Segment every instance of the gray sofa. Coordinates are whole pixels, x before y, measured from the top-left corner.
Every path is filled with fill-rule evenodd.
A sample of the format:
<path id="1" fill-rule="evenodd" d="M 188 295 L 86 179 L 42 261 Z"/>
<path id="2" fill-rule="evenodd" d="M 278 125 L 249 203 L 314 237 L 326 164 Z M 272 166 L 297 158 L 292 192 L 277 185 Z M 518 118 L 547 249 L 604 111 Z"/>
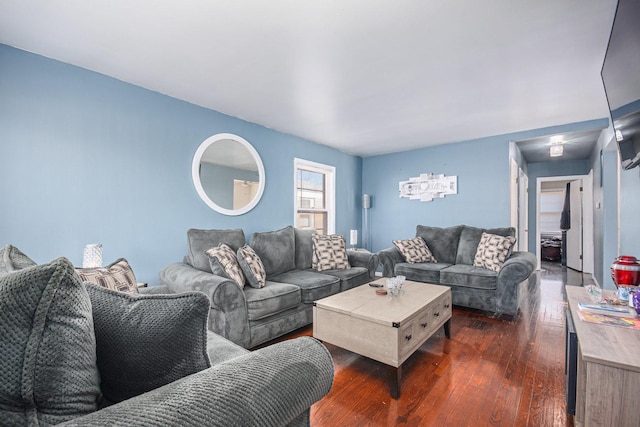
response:
<path id="1" fill-rule="evenodd" d="M 132 295 L 81 282 L 70 262 L 63 257 L 46 264 L 37 265 L 17 249 L 9 245 L 0 249 L 0 415 L 0 425 L 13 426 L 58 425 L 79 426 L 309 426 L 310 407 L 330 390 L 333 380 L 333 361 L 326 348 L 312 337 L 303 337 L 283 342 L 251 352 L 208 330 L 209 301 L 204 294 L 193 292 L 177 295 Z M 149 288 L 149 293 L 161 292 L 162 288 Z"/>
<path id="2" fill-rule="evenodd" d="M 438 262 L 407 263 L 397 248 L 393 247 L 378 252 L 384 276 L 404 275 L 408 280 L 449 286 L 452 291 L 453 305 L 477 309 L 511 317 L 517 314 L 522 294 L 521 288 L 536 267 L 536 258 L 532 253 L 515 251 L 507 258 L 499 272 L 473 266 L 475 254 L 483 232 L 505 236 L 515 236 L 515 228 L 502 228 L 486 229 L 462 225 L 445 228 L 418 225 L 416 229 L 416 237 L 422 237 Z"/>
<path id="3" fill-rule="evenodd" d="M 251 237 L 250 245 L 260 258 L 267 274 L 267 282 L 263 288 L 254 288 L 247 285 L 242 289 L 230 279 L 212 274 L 205 251 L 222 243 L 229 245 L 235 251 L 246 243 L 243 230 L 202 230 L 192 229 L 188 231 L 189 254 L 182 263 L 172 263 L 160 271 L 160 283 L 171 292 L 177 293 L 196 290 L 206 293 L 211 302 L 209 329 L 245 348 L 252 348 L 304 326 L 312 323 L 312 309 L 314 301 L 363 284 L 373 280 L 378 263 L 378 256 L 367 251 L 347 251 L 350 268 L 339 270 L 328 270 L 320 272 L 312 269 L 313 230 L 299 230 L 289 226 L 276 231 L 254 233 Z"/>

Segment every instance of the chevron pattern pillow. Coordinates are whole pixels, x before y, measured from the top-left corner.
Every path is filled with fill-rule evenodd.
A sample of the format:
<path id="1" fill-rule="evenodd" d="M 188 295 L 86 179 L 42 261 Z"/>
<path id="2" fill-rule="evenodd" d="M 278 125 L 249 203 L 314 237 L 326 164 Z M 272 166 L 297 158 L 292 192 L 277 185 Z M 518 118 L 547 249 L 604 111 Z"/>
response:
<path id="1" fill-rule="evenodd" d="M 474 259 L 474 266 L 491 270 L 497 272 L 499 272 L 502 266 L 510 254 L 516 241 L 516 238 L 512 236 L 501 236 L 484 232 L 483 231 Z"/>
<path id="2" fill-rule="evenodd" d="M 238 262 L 250 286 L 256 288 L 261 288 L 265 286 L 266 282 L 266 274 L 264 266 L 260 258 L 254 250 L 249 245 L 245 245 L 238 249 L 237 256 Z"/>
<path id="3" fill-rule="evenodd" d="M 131 267 L 126 259 L 121 258 L 106 267 L 86 268 L 76 268 L 76 271 L 83 282 L 89 282 L 112 290 L 129 293 L 138 293 L 137 281 Z"/>
<path id="4" fill-rule="evenodd" d="M 210 266 L 213 274 L 231 279 L 237 283 L 242 288 L 244 288 L 245 282 L 245 278 L 238 262 L 235 251 L 229 246 L 221 242 L 217 247 L 212 248 L 205 251 L 210 261 Z"/>
<path id="5" fill-rule="evenodd" d="M 348 269 L 350 266 L 346 250 L 346 244 L 344 236 L 338 234 L 328 235 L 322 235 L 314 234 L 312 237 L 313 246 L 312 263 L 312 268 L 318 271 L 337 269 Z"/>
<path id="6" fill-rule="evenodd" d="M 393 240 L 392 242 L 408 263 L 414 263 L 427 262 L 436 263 L 437 261 L 433 255 L 422 237 L 415 237 L 415 238 L 404 240 Z"/>

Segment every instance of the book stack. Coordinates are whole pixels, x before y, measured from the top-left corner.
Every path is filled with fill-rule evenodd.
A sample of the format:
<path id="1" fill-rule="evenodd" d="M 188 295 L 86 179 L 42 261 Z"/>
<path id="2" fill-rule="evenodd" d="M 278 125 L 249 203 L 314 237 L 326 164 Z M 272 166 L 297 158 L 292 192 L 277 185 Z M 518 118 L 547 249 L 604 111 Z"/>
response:
<path id="1" fill-rule="evenodd" d="M 597 304 L 580 302 L 578 305 L 578 314 L 581 320 L 591 323 L 606 325 L 616 326 L 634 329 L 640 329 L 640 319 L 633 308 L 626 306 L 617 306 L 602 304 Z"/>
<path id="2" fill-rule="evenodd" d="M 591 313 L 612 316 L 633 318 L 637 317 L 635 309 L 627 306 L 618 306 L 602 304 L 594 304 L 590 303 L 580 302 L 578 305 L 580 311 Z"/>

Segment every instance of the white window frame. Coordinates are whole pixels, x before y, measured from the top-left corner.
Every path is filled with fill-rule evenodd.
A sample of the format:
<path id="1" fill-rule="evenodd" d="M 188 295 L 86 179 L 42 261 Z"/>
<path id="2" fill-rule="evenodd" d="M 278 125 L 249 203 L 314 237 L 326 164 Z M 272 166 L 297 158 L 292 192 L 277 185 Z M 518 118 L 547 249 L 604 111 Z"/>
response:
<path id="1" fill-rule="evenodd" d="M 296 182 L 298 169 L 301 169 L 324 174 L 325 175 L 326 191 L 325 197 L 326 205 L 325 209 L 317 210 L 327 213 L 327 234 L 335 234 L 335 201 L 336 191 L 335 187 L 336 177 L 336 168 L 332 166 L 294 157 L 294 167 L 293 186 L 294 196 L 293 201 L 294 205 L 293 214 L 293 224 L 296 224 L 298 208 L 297 207 L 297 187 Z"/>

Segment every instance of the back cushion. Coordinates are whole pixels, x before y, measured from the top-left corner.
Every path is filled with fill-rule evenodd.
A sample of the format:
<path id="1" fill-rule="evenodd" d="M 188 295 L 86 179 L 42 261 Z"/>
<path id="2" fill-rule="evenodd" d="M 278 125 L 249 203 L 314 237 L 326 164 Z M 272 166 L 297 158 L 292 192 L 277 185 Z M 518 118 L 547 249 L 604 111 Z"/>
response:
<path id="1" fill-rule="evenodd" d="M 292 270 L 296 269 L 295 246 L 295 234 L 293 226 L 288 226 L 280 230 L 268 232 L 257 232 L 252 235 L 250 245 L 261 259 L 268 277 L 276 275 Z"/>
<path id="2" fill-rule="evenodd" d="M 461 232 L 465 226 L 461 225 L 445 228 L 418 225 L 416 228 L 416 237 L 422 237 L 435 258 L 440 263 L 444 263 L 455 264 L 459 241 Z"/>
<path id="3" fill-rule="evenodd" d="M 295 245 L 296 265 L 296 269 L 304 270 L 312 267 L 313 247 L 312 236 L 317 232 L 313 229 L 299 229 L 295 228 Z"/>
<path id="4" fill-rule="evenodd" d="M 100 383 L 96 359 L 96 345 L 91 303 L 87 292 L 70 262 L 63 257 L 49 263 L 25 268 L 0 277 L 0 425 L 45 425 L 61 423 L 96 410 L 100 392 Z"/>
<path id="5" fill-rule="evenodd" d="M 470 226 L 464 226 L 461 232 L 460 237 L 456 260 L 456 264 L 462 264 L 473 265 L 478 245 L 484 232 L 491 234 L 499 235 L 505 237 L 515 237 L 515 228 L 512 227 L 502 228 L 484 229 Z"/>
<path id="6" fill-rule="evenodd" d="M 216 247 L 221 243 L 228 245 L 235 253 L 238 249 L 246 244 L 245 236 L 242 229 L 216 230 L 189 229 L 187 233 L 189 249 L 189 260 L 192 266 L 197 269 L 208 272 L 212 272 L 210 265 L 209 258 L 205 252 L 209 249 Z"/>

